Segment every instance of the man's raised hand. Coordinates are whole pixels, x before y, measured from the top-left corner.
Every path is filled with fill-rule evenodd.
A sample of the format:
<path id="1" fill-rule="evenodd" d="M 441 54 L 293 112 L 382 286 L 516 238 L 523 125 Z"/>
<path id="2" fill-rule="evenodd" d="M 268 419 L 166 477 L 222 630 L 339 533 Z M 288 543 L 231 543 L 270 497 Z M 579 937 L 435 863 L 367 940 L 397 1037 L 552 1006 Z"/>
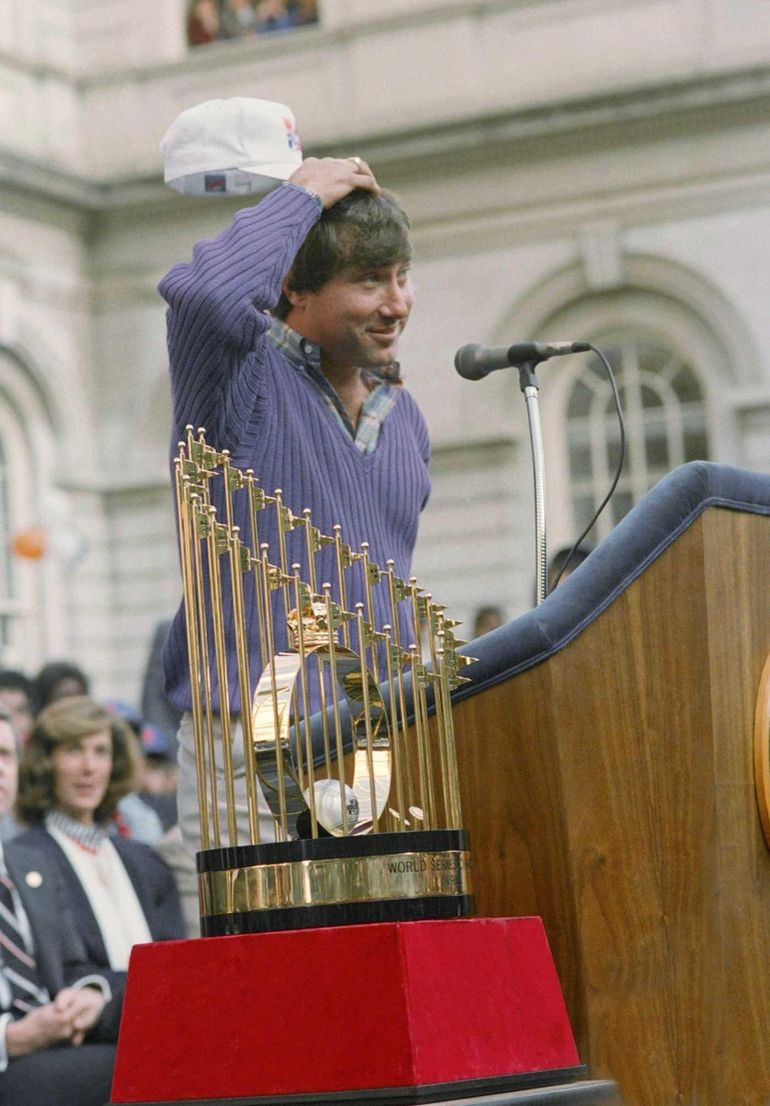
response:
<path id="1" fill-rule="evenodd" d="M 356 188 L 360 188 L 379 193 L 380 188 L 373 174 L 365 161 L 358 157 L 321 159 L 308 157 L 290 178 L 291 182 L 319 196 L 324 208 L 329 208 Z"/>

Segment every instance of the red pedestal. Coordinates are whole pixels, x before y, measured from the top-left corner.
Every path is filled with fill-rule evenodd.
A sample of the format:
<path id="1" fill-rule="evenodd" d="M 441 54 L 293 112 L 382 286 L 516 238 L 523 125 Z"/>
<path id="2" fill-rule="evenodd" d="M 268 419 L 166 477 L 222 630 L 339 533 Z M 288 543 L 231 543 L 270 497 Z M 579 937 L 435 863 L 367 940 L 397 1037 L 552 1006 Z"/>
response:
<path id="1" fill-rule="evenodd" d="M 136 946 L 131 958 L 112 1094 L 112 1104 L 270 1100 L 280 1096 L 333 1097 L 359 1092 L 358 1102 L 376 1091 L 481 1083 L 506 1086 L 506 1077 L 574 1070 L 580 1063 L 541 919 L 471 919 L 337 927 Z"/>

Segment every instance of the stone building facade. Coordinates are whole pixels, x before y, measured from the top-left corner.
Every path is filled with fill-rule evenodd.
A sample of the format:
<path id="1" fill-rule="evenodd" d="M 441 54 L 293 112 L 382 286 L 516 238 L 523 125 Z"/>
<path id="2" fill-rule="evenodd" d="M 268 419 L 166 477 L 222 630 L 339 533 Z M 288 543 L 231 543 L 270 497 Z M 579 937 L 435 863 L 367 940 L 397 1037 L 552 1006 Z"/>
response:
<path id="1" fill-rule="evenodd" d="M 179 593 L 172 503 L 166 469 L 168 404 L 163 306 L 155 289 L 161 274 L 229 220 L 237 203 L 183 198 L 163 187 L 159 139 L 178 111 L 207 98 L 250 95 L 287 102 L 295 112 L 306 155 L 364 156 L 410 211 L 414 227 L 416 306 L 402 349 L 406 380 L 426 413 L 434 442 L 433 494 L 423 520 L 415 569 L 419 579 L 461 619 L 488 602 L 515 616 L 533 603 L 534 550 L 531 462 L 524 407 L 513 370 L 470 384 L 453 371 L 454 351 L 471 340 L 497 346 L 525 339 L 581 339 L 602 347 L 619 372 L 628 426 L 629 464 L 598 537 L 665 471 L 694 456 L 770 471 L 770 357 L 766 338 L 770 273 L 770 25 L 763 0 L 321 0 L 318 26 L 189 49 L 181 0 L 4 0 L 0 34 L 0 516 L 5 556 L 0 577 L 0 663 L 33 670 L 46 658 L 70 656 L 94 674 L 97 693 L 136 699 L 151 627 L 175 607 Z M 548 482 L 549 542 L 567 543 L 608 485 L 617 443 L 606 382 L 589 356 L 553 360 L 539 372 Z M 42 556 L 19 555 L 19 535 L 44 530 Z"/>

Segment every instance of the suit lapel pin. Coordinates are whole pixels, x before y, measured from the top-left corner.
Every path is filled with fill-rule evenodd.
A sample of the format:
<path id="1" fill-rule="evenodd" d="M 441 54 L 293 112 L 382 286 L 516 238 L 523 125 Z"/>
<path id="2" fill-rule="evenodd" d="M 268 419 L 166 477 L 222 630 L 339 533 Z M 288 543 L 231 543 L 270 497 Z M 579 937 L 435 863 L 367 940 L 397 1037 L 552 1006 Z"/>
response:
<path id="1" fill-rule="evenodd" d="M 26 884 L 31 888 L 35 889 L 41 886 L 43 882 L 43 876 L 37 871 L 33 870 L 26 873 L 25 878 Z"/>

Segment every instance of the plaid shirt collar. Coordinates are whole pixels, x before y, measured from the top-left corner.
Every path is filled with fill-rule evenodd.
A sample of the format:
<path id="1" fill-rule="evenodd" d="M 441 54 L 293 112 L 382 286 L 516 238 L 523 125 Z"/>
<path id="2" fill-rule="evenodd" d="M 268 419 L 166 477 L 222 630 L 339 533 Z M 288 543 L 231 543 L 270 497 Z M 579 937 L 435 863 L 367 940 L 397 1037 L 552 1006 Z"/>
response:
<path id="1" fill-rule="evenodd" d="M 293 368 L 306 378 L 320 393 L 343 427 L 352 437 L 357 448 L 365 454 L 371 453 L 376 446 L 381 428 L 387 415 L 397 400 L 402 381 L 398 361 L 380 369 L 362 369 L 362 379 L 369 392 L 359 418 L 358 426 L 354 428 L 336 391 L 321 369 L 321 351 L 319 346 L 290 328 L 281 319 L 273 318 L 267 333 L 268 338 Z"/>

